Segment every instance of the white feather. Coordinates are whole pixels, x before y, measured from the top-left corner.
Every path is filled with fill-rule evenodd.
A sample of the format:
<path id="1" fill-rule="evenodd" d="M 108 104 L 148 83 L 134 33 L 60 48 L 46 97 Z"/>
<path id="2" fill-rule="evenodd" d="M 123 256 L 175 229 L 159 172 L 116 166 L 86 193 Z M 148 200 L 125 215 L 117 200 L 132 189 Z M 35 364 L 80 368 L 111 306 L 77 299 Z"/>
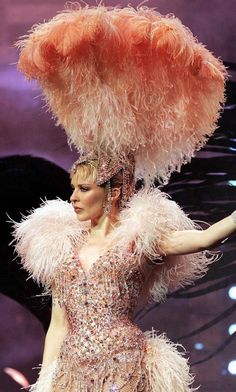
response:
<path id="1" fill-rule="evenodd" d="M 73 253 L 73 246 L 80 237 L 83 225 L 78 221 L 71 205 L 59 199 L 44 202 L 40 207 L 36 209 L 19 223 L 14 222 L 14 235 L 16 243 L 15 249 L 21 258 L 23 267 L 29 272 L 31 277 L 36 281 L 46 286 L 49 286 L 58 265 Z"/>
<path id="2" fill-rule="evenodd" d="M 26 389 L 30 392 L 51 392 L 52 390 L 52 385 L 53 377 L 56 371 L 58 365 L 58 361 L 54 360 L 53 362 L 45 366 L 46 365 L 40 365 L 38 369 L 39 369 L 39 373 L 38 374 L 39 376 L 36 382 L 37 383 L 32 384 L 28 387 L 27 388 L 23 388 L 21 389 Z"/>
<path id="3" fill-rule="evenodd" d="M 185 350 L 183 346 L 179 344 L 175 344 L 168 339 L 164 334 L 158 336 L 155 331 L 148 331 L 145 333 L 147 341 L 147 351 L 144 363 L 148 372 L 149 384 L 151 387 L 150 392 L 192 392 L 198 390 L 191 387 L 194 380 L 194 378 L 189 372 L 189 367 L 187 359 L 184 358 Z M 181 352 L 177 349 L 182 348 Z"/>
<path id="4" fill-rule="evenodd" d="M 193 392 L 197 390 L 191 386 L 195 378 L 190 374 L 189 369 L 188 360 L 184 357 L 185 351 L 184 347 L 180 344 L 176 344 L 170 341 L 164 334 L 158 335 L 155 330 L 145 332 L 146 344 L 142 365 L 145 369 L 149 387 L 151 392 Z M 50 364 L 45 366 L 39 365 L 39 376 L 37 382 L 24 389 L 29 389 L 29 392 L 52 392 L 54 378 L 57 385 L 57 376 L 62 374 L 66 375 L 68 391 L 71 390 L 71 386 L 77 386 L 77 379 L 78 375 L 74 367 L 74 363 L 69 361 L 66 364 L 59 359 L 54 361 Z M 101 364 L 99 371 L 99 386 L 90 389 L 95 392 L 104 391 L 104 386 L 102 381 L 107 379 L 107 372 L 110 365 L 111 369 L 114 365 L 110 359 Z M 83 380 L 81 380 L 81 386 L 80 391 L 84 390 Z"/>
<path id="5" fill-rule="evenodd" d="M 199 225 L 188 217 L 176 202 L 170 200 L 168 195 L 156 188 L 148 188 L 140 191 L 132 197 L 127 208 L 121 212 L 120 218 L 121 224 L 113 233 L 113 242 L 117 237 L 117 241 L 122 249 L 127 246 L 134 240 L 137 253 L 144 255 L 150 260 L 162 260 L 162 251 L 161 246 L 162 240 L 172 232 L 179 230 L 185 230 L 202 229 Z M 169 290 L 175 289 L 191 284 L 196 280 L 200 278 L 207 272 L 209 264 L 213 263 L 219 259 L 219 253 L 206 250 L 198 253 L 185 255 L 169 256 L 164 258 L 164 263 L 153 271 L 147 284 L 147 290 L 153 300 L 159 302 L 164 300 Z"/>
<path id="6" fill-rule="evenodd" d="M 88 228 L 88 223 L 80 223 L 70 204 L 61 200 L 52 200 L 45 203 L 34 211 L 20 223 L 14 223 L 15 228 L 16 250 L 21 257 L 23 266 L 37 282 L 41 282 L 44 286 L 49 286 L 58 265 L 68 257 L 72 257 L 74 244 L 79 241 L 83 229 Z M 115 228 L 109 236 L 112 244 L 116 244 L 121 251 L 127 248 L 134 241 L 137 255 L 142 255 L 151 260 L 162 260 L 161 251 L 161 242 L 171 231 L 182 230 L 201 229 L 198 225 L 187 216 L 177 203 L 169 199 L 169 196 L 158 189 L 142 189 L 132 197 L 128 205 L 120 214 L 120 225 Z M 191 284 L 207 272 L 209 264 L 217 260 L 220 255 L 216 252 L 203 251 L 194 254 L 166 257 L 162 266 L 153 271 L 147 285 L 150 296 L 153 300 L 159 302 L 165 299 L 168 290 Z"/>

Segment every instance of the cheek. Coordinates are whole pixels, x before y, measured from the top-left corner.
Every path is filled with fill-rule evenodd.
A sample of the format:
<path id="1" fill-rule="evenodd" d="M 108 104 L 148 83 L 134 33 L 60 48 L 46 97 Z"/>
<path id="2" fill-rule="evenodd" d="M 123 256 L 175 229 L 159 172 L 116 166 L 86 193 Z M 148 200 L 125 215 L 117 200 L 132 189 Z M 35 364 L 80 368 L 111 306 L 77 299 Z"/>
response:
<path id="1" fill-rule="evenodd" d="M 83 199 L 83 203 L 85 207 L 89 207 L 93 208 L 93 207 L 95 208 L 99 206 L 102 206 L 103 202 L 103 195 L 99 193 L 96 193 L 92 192 L 94 193 L 89 193 L 84 195 Z"/>

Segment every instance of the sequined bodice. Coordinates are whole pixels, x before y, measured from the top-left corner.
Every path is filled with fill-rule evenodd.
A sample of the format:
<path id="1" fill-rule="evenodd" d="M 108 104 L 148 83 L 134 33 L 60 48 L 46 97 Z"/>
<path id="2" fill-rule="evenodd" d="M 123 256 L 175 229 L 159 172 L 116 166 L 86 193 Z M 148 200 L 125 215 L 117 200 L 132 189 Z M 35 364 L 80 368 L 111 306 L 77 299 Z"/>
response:
<path id="1" fill-rule="evenodd" d="M 55 278 L 58 300 L 65 305 L 68 318 L 69 328 L 69 332 L 64 344 L 65 348 L 70 351 L 70 355 L 79 362 L 88 361 L 92 362 L 107 355 L 107 352 L 118 352 L 125 349 L 133 349 L 142 346 L 143 338 L 143 334 L 132 321 L 132 315 L 144 282 L 144 277 L 136 255 L 129 251 L 122 252 L 116 247 L 95 261 L 89 271 L 85 273 L 78 258 L 74 256 L 68 258 L 58 270 Z"/>
<path id="2" fill-rule="evenodd" d="M 16 250 L 22 258 L 23 266 L 35 280 L 43 285 L 47 294 L 52 289 L 55 310 L 68 319 L 68 330 L 52 323 L 56 334 L 49 345 L 49 354 L 52 358 L 52 363 L 42 367 L 37 385 L 32 387 L 32 392 L 110 392 L 159 392 L 188 391 L 192 380 L 187 373 L 188 366 L 185 360 L 178 352 L 178 347 L 163 335 L 159 336 L 153 331 L 143 333 L 131 319 L 143 287 L 142 299 L 151 295 L 156 300 L 160 301 L 164 299 L 168 289 L 188 284 L 206 273 L 209 264 L 215 260 L 215 256 L 202 253 L 166 258 L 159 267 L 149 261 L 160 261 L 161 240 L 176 230 L 195 230 L 195 225 L 174 202 L 169 200 L 158 190 L 142 190 L 130 200 L 129 206 L 121 211 L 119 224 L 107 235 L 106 244 L 111 250 L 96 260 L 87 273 L 82 267 L 88 266 L 90 261 L 86 249 L 93 255 L 96 248 L 96 241 L 91 239 L 87 223 L 78 222 L 71 205 L 60 200 L 49 201 L 15 226 L 15 238 L 18 242 Z M 84 254 L 82 266 L 75 255 Z M 63 307 L 61 313 L 58 304 Z"/>

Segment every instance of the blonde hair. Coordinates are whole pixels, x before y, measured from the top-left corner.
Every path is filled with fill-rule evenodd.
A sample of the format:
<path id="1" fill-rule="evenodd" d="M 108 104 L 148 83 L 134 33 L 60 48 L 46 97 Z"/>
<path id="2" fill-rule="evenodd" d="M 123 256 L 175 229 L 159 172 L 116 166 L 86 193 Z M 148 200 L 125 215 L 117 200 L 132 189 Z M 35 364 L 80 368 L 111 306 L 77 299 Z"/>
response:
<path id="1" fill-rule="evenodd" d="M 70 176 L 71 178 L 74 174 L 78 175 L 84 179 L 90 178 L 93 182 L 96 182 L 97 176 L 97 171 L 98 161 L 96 160 L 88 160 L 88 161 L 81 163 L 77 165 L 75 171 L 71 169 Z"/>
<path id="2" fill-rule="evenodd" d="M 84 179 L 90 178 L 94 183 L 96 182 L 97 178 L 98 160 L 88 160 L 88 161 L 78 164 L 75 172 L 71 171 L 70 173 L 70 177 L 71 177 L 75 174 L 80 176 Z M 111 178 L 110 181 L 111 188 L 121 188 L 121 191 L 120 200 L 122 196 L 123 176 L 123 170 L 121 170 Z M 102 184 L 101 187 L 108 189 L 107 181 L 106 183 Z"/>

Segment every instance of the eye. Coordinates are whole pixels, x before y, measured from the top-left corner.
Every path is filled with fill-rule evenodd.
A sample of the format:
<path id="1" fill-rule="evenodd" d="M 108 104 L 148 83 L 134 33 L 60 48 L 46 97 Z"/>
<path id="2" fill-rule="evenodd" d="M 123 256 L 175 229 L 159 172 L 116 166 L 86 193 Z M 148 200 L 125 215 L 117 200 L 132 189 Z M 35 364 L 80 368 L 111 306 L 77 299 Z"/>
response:
<path id="1" fill-rule="evenodd" d="M 80 189 L 82 192 L 85 192 L 89 190 L 90 189 L 84 186 L 81 186 Z"/>

